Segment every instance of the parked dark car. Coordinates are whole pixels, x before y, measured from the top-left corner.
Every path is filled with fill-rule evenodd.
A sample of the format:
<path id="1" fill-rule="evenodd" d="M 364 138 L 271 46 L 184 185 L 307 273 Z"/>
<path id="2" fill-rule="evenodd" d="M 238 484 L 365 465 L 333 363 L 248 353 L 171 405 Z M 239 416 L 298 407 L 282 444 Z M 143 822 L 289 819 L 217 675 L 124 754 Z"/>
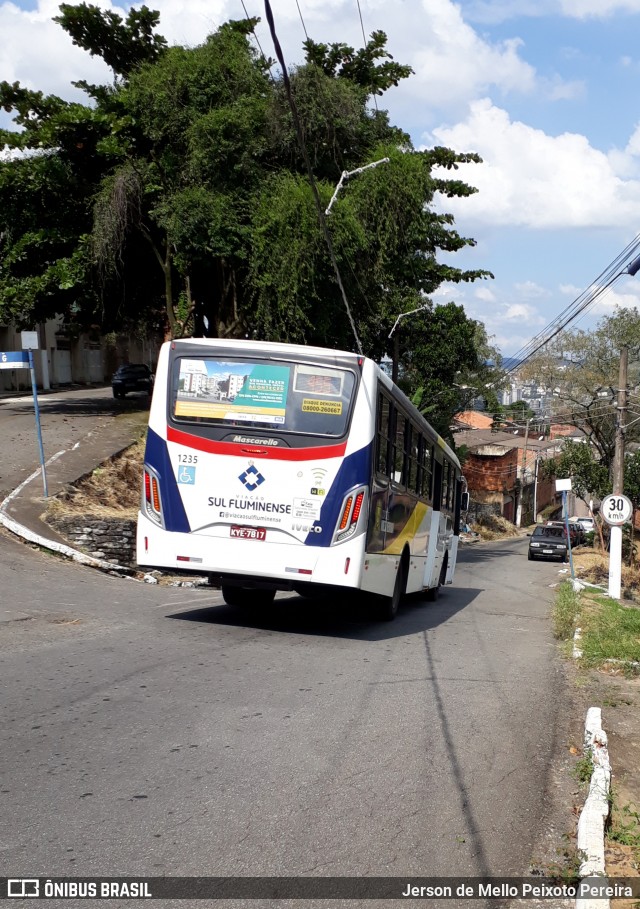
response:
<path id="1" fill-rule="evenodd" d="M 149 368 L 143 364 L 127 364 L 119 367 L 113 375 L 112 380 L 112 389 L 114 398 L 124 398 L 128 392 L 143 392 L 150 395 L 153 387 L 153 376 Z"/>
<path id="2" fill-rule="evenodd" d="M 563 561 L 566 559 L 568 550 L 567 538 L 565 529 L 561 526 L 547 526 L 539 526 L 534 529 L 529 542 L 528 555 L 528 560 L 541 559 L 556 559 Z"/>

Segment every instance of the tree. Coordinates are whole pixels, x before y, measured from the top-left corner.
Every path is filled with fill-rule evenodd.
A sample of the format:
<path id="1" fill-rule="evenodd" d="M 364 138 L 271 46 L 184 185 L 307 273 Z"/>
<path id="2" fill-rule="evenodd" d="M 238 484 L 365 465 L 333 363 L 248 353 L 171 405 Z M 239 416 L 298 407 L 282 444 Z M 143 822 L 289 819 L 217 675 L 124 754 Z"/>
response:
<path id="1" fill-rule="evenodd" d="M 556 404 L 553 411 L 553 420 L 578 428 L 596 452 L 598 461 L 607 469 L 611 469 L 615 450 L 616 406 L 619 371 L 620 351 L 623 346 L 629 347 L 629 386 L 636 389 L 640 380 L 640 315 L 636 309 L 617 309 L 614 314 L 602 319 L 594 331 L 577 330 L 564 332 L 551 342 L 545 351 L 526 367 L 526 374 L 554 391 Z M 634 442 L 640 439 L 640 422 L 630 422 L 626 435 L 627 442 Z"/>
<path id="2" fill-rule="evenodd" d="M 561 454 L 557 457 L 546 461 L 542 463 L 541 472 L 543 476 L 550 478 L 570 478 L 572 483 L 572 491 L 584 502 L 591 513 L 591 500 L 594 496 L 601 499 L 610 491 L 610 480 L 608 467 L 595 458 L 593 450 L 589 444 L 567 440 L 564 444 Z M 601 523 L 596 521 L 602 549 L 604 551 L 604 543 Z"/>
<path id="3" fill-rule="evenodd" d="M 99 320 L 105 329 L 131 320 L 164 325 L 165 335 L 257 336 L 353 349 L 355 341 L 325 239 L 282 78 L 274 78 L 249 39 L 257 20 L 225 23 L 198 48 L 170 47 L 156 32 L 158 15 L 144 7 L 125 16 L 84 4 L 63 6 L 57 20 L 79 46 L 102 57 L 114 70 L 113 85 L 82 85 L 92 102 L 81 106 L 3 83 L 0 98 L 22 131 L 1 137 L 32 157 L 0 163 L 0 209 L 19 213 L 14 223 L 0 213 L 0 232 L 6 247 L 0 273 L 4 309 L 26 324 L 56 312 L 79 322 Z M 433 212 L 433 196 L 464 197 L 476 191 L 454 176 L 460 163 L 480 162 L 479 156 L 440 148 L 416 152 L 404 132 L 389 123 L 387 112 L 369 109 L 369 100 L 410 75 L 410 68 L 390 60 L 384 34 L 377 31 L 361 50 L 306 41 L 306 63 L 291 70 L 291 84 L 321 203 L 327 204 L 342 173 L 386 156 L 389 162 L 354 179 L 339 197 L 328 220 L 335 256 L 366 353 L 378 359 L 386 352 L 388 334 L 399 311 L 425 305 L 433 328 L 452 331 L 458 344 L 457 369 L 480 368 L 474 345 L 478 324 L 431 305 L 429 296 L 444 282 L 472 281 L 490 276 L 485 270 L 461 270 L 439 261 L 439 256 L 475 243 L 455 231 L 452 215 Z M 431 381 L 448 374 L 441 361 L 456 357 L 428 355 L 429 338 L 416 323 L 419 354 L 402 334 L 408 391 L 424 380 L 419 369 L 436 369 Z M 36 171 L 46 191 L 31 193 L 31 171 Z M 59 212 L 54 204 L 69 194 Z"/>

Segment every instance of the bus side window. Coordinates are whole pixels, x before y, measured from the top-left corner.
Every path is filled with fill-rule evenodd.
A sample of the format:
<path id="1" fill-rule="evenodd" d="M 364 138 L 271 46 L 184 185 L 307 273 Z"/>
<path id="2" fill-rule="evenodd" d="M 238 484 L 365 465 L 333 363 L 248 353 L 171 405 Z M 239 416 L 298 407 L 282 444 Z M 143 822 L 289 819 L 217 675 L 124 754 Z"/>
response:
<path id="1" fill-rule="evenodd" d="M 377 421 L 377 447 L 376 466 L 377 472 L 385 476 L 389 476 L 389 453 L 391 438 L 391 421 L 390 402 L 383 394 L 378 394 Z"/>
<path id="2" fill-rule="evenodd" d="M 434 452 L 433 471 L 434 478 L 433 481 L 433 507 L 435 511 L 440 511 L 442 507 L 443 495 L 443 465 L 435 458 L 435 454 Z"/>
<path id="3" fill-rule="evenodd" d="M 411 491 L 419 494 L 420 490 L 418 485 L 418 481 L 420 457 L 420 445 L 422 440 L 417 429 L 413 425 L 410 429 L 411 434 L 409 450 L 409 467 L 408 486 Z"/>
<path id="4" fill-rule="evenodd" d="M 421 483 L 421 495 L 430 500 L 432 496 L 432 481 L 433 459 L 432 448 L 428 441 L 423 437 L 422 441 L 421 464 L 420 485 Z"/>
<path id="5" fill-rule="evenodd" d="M 405 482 L 404 470 L 405 450 L 405 418 L 403 414 L 396 412 L 396 419 L 395 436 L 392 474 L 392 478 L 396 483 L 401 484 Z"/>

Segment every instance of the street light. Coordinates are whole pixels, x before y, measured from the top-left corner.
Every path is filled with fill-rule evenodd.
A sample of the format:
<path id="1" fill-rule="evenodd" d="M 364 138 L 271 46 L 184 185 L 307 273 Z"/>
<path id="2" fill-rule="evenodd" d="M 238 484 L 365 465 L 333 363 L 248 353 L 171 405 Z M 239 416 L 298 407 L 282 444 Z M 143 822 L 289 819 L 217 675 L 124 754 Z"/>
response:
<path id="1" fill-rule="evenodd" d="M 398 375 L 399 353 L 399 337 L 397 334 L 394 340 L 392 360 L 392 381 L 397 383 Z M 421 306 L 410 311 L 404 312 L 398 315 L 390 332 L 389 331 L 388 339 L 392 338 L 401 319 L 405 317 L 427 309 L 430 304 L 426 303 Z"/>

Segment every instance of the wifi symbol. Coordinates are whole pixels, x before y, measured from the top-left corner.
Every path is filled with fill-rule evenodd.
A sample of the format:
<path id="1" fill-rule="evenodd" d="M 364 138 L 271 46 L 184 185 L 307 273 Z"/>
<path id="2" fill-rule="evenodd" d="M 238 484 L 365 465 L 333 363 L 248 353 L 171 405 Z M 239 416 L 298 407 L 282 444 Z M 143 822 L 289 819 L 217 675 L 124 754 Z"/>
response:
<path id="1" fill-rule="evenodd" d="M 327 470 L 320 468 L 316 468 L 311 471 L 314 480 L 317 485 L 321 487 L 323 480 L 327 473 Z"/>

